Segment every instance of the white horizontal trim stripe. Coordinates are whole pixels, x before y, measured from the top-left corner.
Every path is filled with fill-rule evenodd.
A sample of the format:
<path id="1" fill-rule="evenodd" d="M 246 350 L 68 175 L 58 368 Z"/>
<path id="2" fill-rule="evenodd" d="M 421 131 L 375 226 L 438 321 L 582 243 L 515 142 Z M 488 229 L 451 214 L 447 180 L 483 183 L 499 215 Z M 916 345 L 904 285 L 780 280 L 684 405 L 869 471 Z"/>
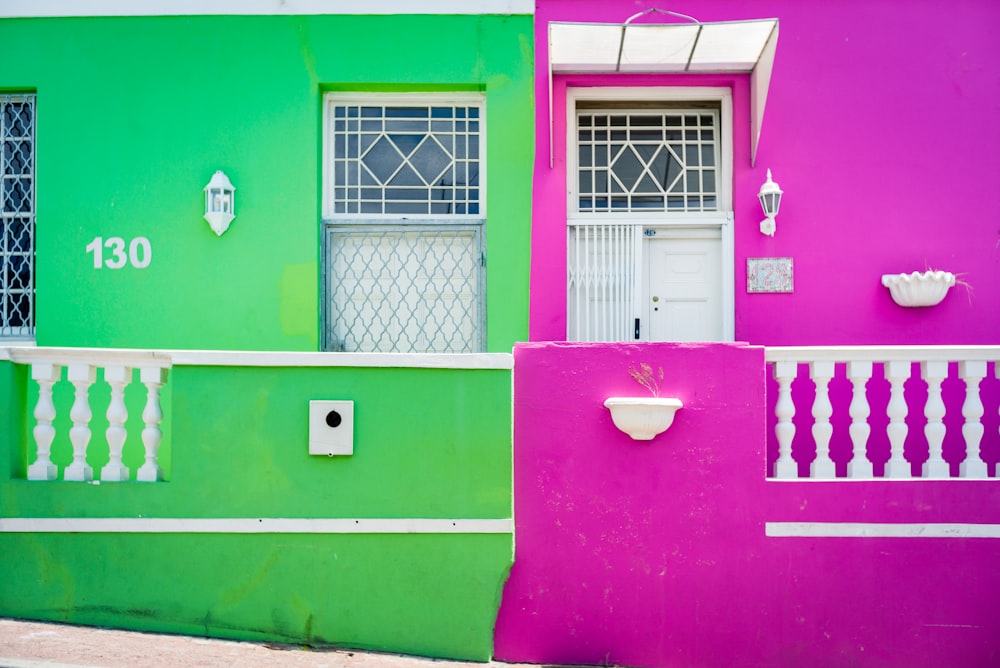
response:
<path id="1" fill-rule="evenodd" d="M 513 532 L 513 519 L 490 519 L 360 518 L 313 519 L 303 518 L 120 518 L 0 518 L 0 533 L 172 533 L 277 534 L 295 533 L 306 534 L 505 534 Z"/>
<path id="2" fill-rule="evenodd" d="M 404 14 L 534 14 L 534 0 L 415 0 L 87 0 L 4 0 L 0 5 L 0 17 L 75 17 L 98 16 L 165 16 L 188 15 L 293 15 Z"/>
<path id="3" fill-rule="evenodd" d="M 467 369 L 492 369 L 509 370 L 513 368 L 513 355 L 509 353 L 379 353 L 333 352 L 236 351 L 218 350 L 152 350 L 101 348 L 10 347 L 0 349 L 0 359 L 9 359 L 20 364 L 41 363 L 66 364 L 73 362 L 93 364 L 97 366 L 115 363 L 136 367 L 159 367 L 168 368 L 173 365 L 260 367 L 371 367 Z"/>
<path id="4" fill-rule="evenodd" d="M 765 533 L 768 537 L 888 538 L 1000 538 L 1000 524 L 931 523 L 862 523 L 807 522 L 766 522 Z"/>

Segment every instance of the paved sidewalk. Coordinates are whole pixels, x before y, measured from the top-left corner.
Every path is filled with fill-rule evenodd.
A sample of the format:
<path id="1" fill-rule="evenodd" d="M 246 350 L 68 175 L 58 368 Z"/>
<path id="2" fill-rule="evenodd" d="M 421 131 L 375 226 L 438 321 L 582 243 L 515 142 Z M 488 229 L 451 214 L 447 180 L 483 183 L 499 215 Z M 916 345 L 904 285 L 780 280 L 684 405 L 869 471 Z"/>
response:
<path id="1" fill-rule="evenodd" d="M 513 668 L 514 664 L 448 661 L 348 650 L 311 650 L 289 645 L 254 643 L 125 631 L 0 618 L 0 668 L 117 668 L 214 667 L 230 666 L 242 668 L 285 667 L 372 668 Z"/>

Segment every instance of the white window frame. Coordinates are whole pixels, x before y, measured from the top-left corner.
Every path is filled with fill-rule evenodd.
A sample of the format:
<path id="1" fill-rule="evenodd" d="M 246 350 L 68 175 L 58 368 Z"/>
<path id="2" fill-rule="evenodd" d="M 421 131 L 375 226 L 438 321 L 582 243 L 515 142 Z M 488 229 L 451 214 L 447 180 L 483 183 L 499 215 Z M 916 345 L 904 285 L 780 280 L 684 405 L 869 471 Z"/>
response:
<path id="1" fill-rule="evenodd" d="M 636 225 L 641 232 L 634 235 L 636 246 L 634 254 L 636 285 L 633 302 L 634 317 L 641 318 L 643 313 L 643 297 L 639 277 L 643 276 L 642 232 L 663 229 L 672 235 L 681 234 L 685 231 L 712 228 L 720 230 L 722 261 L 722 341 L 735 340 L 735 256 L 733 198 L 733 110 L 731 89 L 724 87 L 616 87 L 566 87 L 566 188 L 567 226 L 607 223 Z M 584 213 L 579 212 L 578 173 L 577 108 L 580 102 L 611 102 L 715 103 L 719 105 L 719 125 L 718 134 L 719 160 L 716 181 L 719 210 L 711 212 L 606 212 Z M 644 328 L 638 340 L 645 341 L 648 328 Z M 567 320 L 567 337 L 571 323 Z M 570 296 L 567 290 L 567 309 Z"/>
<path id="2" fill-rule="evenodd" d="M 479 272 L 476 279 L 478 321 L 475 325 L 477 332 L 471 344 L 474 352 L 486 351 L 486 279 L 485 264 L 487 205 L 487 178 L 486 137 L 487 127 L 485 94 L 476 92 L 406 93 L 352 92 L 328 92 L 324 94 L 322 128 L 322 193 L 323 267 L 321 273 L 322 287 L 321 292 L 322 350 L 336 350 L 339 343 L 330 340 L 332 324 L 330 320 L 331 253 L 332 231 L 336 229 L 359 230 L 364 228 L 394 230 L 410 227 L 427 230 L 474 229 L 478 245 Z M 451 105 L 479 108 L 478 153 L 478 212 L 471 214 L 440 214 L 342 213 L 334 211 L 335 175 L 332 166 L 334 134 L 334 108 L 343 105 L 414 106 Z"/>

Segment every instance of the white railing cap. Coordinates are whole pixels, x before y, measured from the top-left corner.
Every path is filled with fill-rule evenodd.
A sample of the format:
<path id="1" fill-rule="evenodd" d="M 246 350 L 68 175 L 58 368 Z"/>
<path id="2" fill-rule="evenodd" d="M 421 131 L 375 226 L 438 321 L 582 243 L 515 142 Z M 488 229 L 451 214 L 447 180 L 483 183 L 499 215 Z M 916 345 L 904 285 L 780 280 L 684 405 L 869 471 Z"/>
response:
<path id="1" fill-rule="evenodd" d="M 877 345 L 875 346 L 769 346 L 765 348 L 765 358 L 767 362 L 793 362 L 832 361 L 836 362 L 863 361 L 883 362 L 892 361 L 958 361 L 967 360 L 990 361 L 1000 360 L 1000 345 L 964 345 L 952 346 L 936 345 L 930 346 L 908 345 Z"/>
<path id="2" fill-rule="evenodd" d="M 0 360 L 8 360 L 21 364 L 43 363 L 65 365 L 72 363 L 84 363 L 100 366 L 115 364 L 138 368 L 168 368 L 175 366 L 307 367 L 365 367 L 509 370 L 513 368 L 513 355 L 509 353 L 388 353 L 249 351 L 177 350 L 156 350 L 97 348 L 44 347 L 29 348 L 0 347 Z"/>

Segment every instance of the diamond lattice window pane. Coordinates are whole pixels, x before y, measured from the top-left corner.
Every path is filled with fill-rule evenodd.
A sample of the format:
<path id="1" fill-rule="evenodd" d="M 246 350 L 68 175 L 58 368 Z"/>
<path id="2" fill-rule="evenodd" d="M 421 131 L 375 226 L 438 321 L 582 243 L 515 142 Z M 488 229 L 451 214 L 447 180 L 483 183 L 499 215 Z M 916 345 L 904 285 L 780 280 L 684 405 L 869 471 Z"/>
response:
<path id="1" fill-rule="evenodd" d="M 663 112 L 636 111 L 626 113 L 589 111 L 578 112 L 578 182 L 580 187 L 578 209 L 582 212 L 623 211 L 715 211 L 717 206 L 716 182 L 714 172 L 719 148 L 716 139 L 717 113 L 671 111 Z"/>
<path id="2" fill-rule="evenodd" d="M 333 135 L 331 162 L 333 179 L 330 212 L 393 215 L 478 215 L 481 210 L 480 190 L 467 187 L 478 183 L 481 136 L 478 107 L 465 105 L 397 105 L 360 107 L 361 123 L 352 122 L 351 117 L 358 114 L 358 107 L 334 104 L 329 132 Z M 359 181 L 373 187 L 360 191 L 343 188 Z"/>

